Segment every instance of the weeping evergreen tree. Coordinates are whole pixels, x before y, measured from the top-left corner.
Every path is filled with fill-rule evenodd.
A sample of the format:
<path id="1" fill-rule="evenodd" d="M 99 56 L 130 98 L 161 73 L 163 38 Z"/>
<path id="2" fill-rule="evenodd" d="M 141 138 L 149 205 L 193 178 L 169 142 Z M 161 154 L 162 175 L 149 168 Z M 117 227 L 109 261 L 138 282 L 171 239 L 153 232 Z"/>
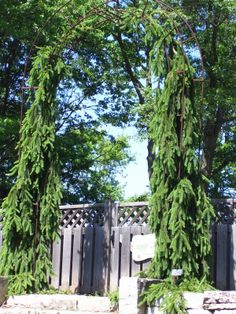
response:
<path id="1" fill-rule="evenodd" d="M 41 48 L 33 63 L 33 67 L 30 73 L 29 87 L 32 87 L 31 95 L 28 99 L 29 108 L 23 121 L 18 147 L 19 151 L 19 158 L 10 174 L 16 178 L 14 185 L 2 205 L 1 214 L 4 218 L 3 223 L 3 235 L 4 239 L 0 254 L 0 275 L 8 276 L 10 281 L 9 293 L 16 294 L 41 291 L 48 288 L 48 275 L 52 275 L 52 265 L 49 246 L 58 236 L 60 216 L 59 206 L 62 195 L 59 173 L 59 162 L 56 147 L 55 120 L 57 110 L 56 94 L 58 85 L 68 68 L 63 61 L 63 54 L 65 46 L 79 36 L 79 32 L 91 31 L 94 17 L 86 18 L 86 8 L 91 9 L 91 4 L 89 0 L 86 6 L 79 7 L 82 12 L 81 23 L 76 26 L 61 29 L 61 33 L 50 46 Z M 103 22 L 107 18 L 102 18 Z"/>
<path id="2" fill-rule="evenodd" d="M 145 104 L 141 105 L 141 112 L 147 112 L 146 120 L 150 121 L 147 126 L 149 137 L 154 141 L 154 160 L 151 179 L 151 188 L 152 192 L 151 205 L 152 209 L 149 222 L 152 231 L 156 237 L 156 251 L 148 275 L 155 278 L 168 278 L 171 274 L 172 269 L 183 269 L 183 279 L 198 278 L 208 278 L 209 272 L 209 258 L 211 253 L 210 234 L 210 224 L 214 216 L 214 210 L 204 191 L 205 179 L 201 173 L 201 167 L 199 158 L 200 150 L 200 138 L 199 119 L 201 107 L 201 102 L 196 94 L 193 79 L 198 75 L 190 63 L 189 59 L 185 53 L 178 32 L 178 27 L 182 27 L 183 20 L 175 12 L 165 11 L 159 6 L 147 1 L 141 2 L 144 6 L 139 8 L 129 7 L 123 15 L 120 21 L 121 28 L 128 32 L 136 32 L 143 35 L 146 50 L 142 47 L 142 53 L 149 55 L 149 63 L 146 70 L 151 72 L 146 88 L 143 92 L 145 99 Z"/>
<path id="3" fill-rule="evenodd" d="M 1 253 L 0 274 L 10 276 L 10 293 L 19 293 L 40 290 L 48 286 L 47 276 L 51 271 L 51 263 L 49 245 L 57 236 L 59 225 L 59 205 L 61 196 L 60 183 L 58 172 L 58 160 L 55 148 L 55 97 L 57 85 L 64 71 L 64 65 L 61 59 L 52 55 L 50 47 L 41 49 L 33 64 L 29 85 L 37 88 L 36 94 L 29 98 L 31 107 L 27 112 L 23 123 L 19 145 L 19 158 L 14 167 L 11 174 L 16 177 L 15 183 L 3 204 L 1 213 L 4 217 L 3 226 L 3 233 L 4 239 Z"/>
<path id="4" fill-rule="evenodd" d="M 183 278 L 207 278 L 209 271 L 208 263 L 211 251 L 210 242 L 210 224 L 214 215 L 214 211 L 204 191 L 204 179 L 200 172 L 197 152 L 199 148 L 199 111 L 198 104 L 194 102 L 194 94 L 193 81 L 194 71 L 187 58 L 183 53 L 180 43 L 176 41 L 174 36 L 162 31 L 157 34 L 158 40 L 152 52 L 152 65 L 153 75 L 161 81 L 161 85 L 157 88 L 153 117 L 150 123 L 150 133 L 154 143 L 154 152 L 156 157 L 153 166 L 153 173 L 151 179 L 152 196 L 151 203 L 152 210 L 149 222 L 151 229 L 156 234 L 156 248 L 155 255 L 148 274 L 156 278 L 166 278 L 170 276 L 172 269 L 183 269 Z"/>

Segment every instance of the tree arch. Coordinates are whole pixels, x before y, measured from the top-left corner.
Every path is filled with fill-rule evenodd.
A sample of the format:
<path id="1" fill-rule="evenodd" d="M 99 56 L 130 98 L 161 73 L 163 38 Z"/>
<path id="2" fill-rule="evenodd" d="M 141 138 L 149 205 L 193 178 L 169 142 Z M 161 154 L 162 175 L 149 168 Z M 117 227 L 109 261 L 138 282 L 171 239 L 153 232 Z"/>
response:
<path id="1" fill-rule="evenodd" d="M 16 176 L 16 181 L 2 207 L 4 217 L 4 241 L 1 253 L 0 273 L 12 276 L 12 288 L 14 293 L 38 291 L 48 286 L 47 276 L 51 271 L 51 263 L 48 248 L 51 241 L 56 239 L 59 222 L 59 206 L 61 197 L 55 136 L 55 119 L 57 87 L 61 80 L 70 70 L 64 59 L 64 52 L 70 43 L 96 28 L 96 32 L 103 31 L 109 21 L 111 27 L 134 31 L 141 28 L 144 33 L 146 42 L 155 42 L 150 52 L 149 60 L 151 75 L 155 88 L 151 89 L 147 87 L 143 92 L 144 105 L 153 113 L 149 126 L 149 135 L 153 142 L 153 154 L 155 158 L 151 180 L 153 194 L 151 203 L 152 209 L 150 225 L 157 238 L 157 249 L 149 272 L 151 276 L 162 278 L 169 276 L 172 268 L 183 268 L 185 278 L 191 276 L 203 276 L 208 274 L 207 259 L 210 253 L 209 224 L 213 211 L 204 191 L 202 175 L 199 171 L 199 162 L 197 154 L 199 136 L 197 115 L 201 109 L 193 102 L 194 80 L 199 80 L 203 84 L 203 72 L 198 78 L 184 51 L 184 43 L 179 28 L 183 21 L 181 16 L 179 22 L 176 13 L 166 9 L 165 5 L 158 1 L 159 5 L 154 8 L 144 3 L 141 11 L 133 7 L 116 8 L 113 2 L 102 2 L 96 7 L 93 2 L 87 4 L 75 23 L 65 27 L 53 43 L 40 49 L 34 59 L 28 86 L 23 85 L 22 90 L 28 89 L 30 94 L 27 100 L 30 106 L 23 120 L 19 145 L 19 159 L 12 170 L 12 174 Z M 134 79 L 133 84 L 136 91 L 141 93 Z"/>

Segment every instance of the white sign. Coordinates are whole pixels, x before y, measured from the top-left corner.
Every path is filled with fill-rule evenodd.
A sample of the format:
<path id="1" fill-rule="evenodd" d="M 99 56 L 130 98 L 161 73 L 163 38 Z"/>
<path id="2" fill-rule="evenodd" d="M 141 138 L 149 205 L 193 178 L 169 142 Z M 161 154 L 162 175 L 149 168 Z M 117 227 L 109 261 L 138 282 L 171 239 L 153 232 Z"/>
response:
<path id="1" fill-rule="evenodd" d="M 177 277 L 184 275 L 183 274 L 183 270 L 181 269 L 172 269 L 171 274 L 172 276 Z"/>
<path id="2" fill-rule="evenodd" d="M 134 261 L 142 261 L 154 257 L 155 247 L 155 235 L 153 234 L 150 234 L 146 235 L 137 235 L 133 236 L 133 238 L 131 244 L 132 257 Z"/>

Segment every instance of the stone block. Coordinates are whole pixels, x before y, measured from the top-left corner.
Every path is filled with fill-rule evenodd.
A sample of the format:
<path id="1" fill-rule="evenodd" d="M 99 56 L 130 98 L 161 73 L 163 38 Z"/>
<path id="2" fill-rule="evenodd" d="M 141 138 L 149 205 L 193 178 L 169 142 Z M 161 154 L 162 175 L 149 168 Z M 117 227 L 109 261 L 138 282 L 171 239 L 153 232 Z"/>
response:
<path id="1" fill-rule="evenodd" d="M 110 302 L 109 298 L 105 297 L 95 296 L 77 296 L 77 310 L 83 312 L 81 311 L 100 312 L 109 312 L 112 308 L 111 302 Z"/>
<path id="2" fill-rule="evenodd" d="M 199 309 L 188 309 L 187 312 L 187 314 L 212 314 L 212 312 L 208 311 L 209 310 Z"/>
<path id="3" fill-rule="evenodd" d="M 76 295 L 65 295 L 61 294 L 49 295 L 41 295 L 30 295 L 14 296 L 9 298 L 6 305 L 7 307 L 11 308 L 15 307 L 20 308 L 35 308 L 43 310 L 63 310 L 61 311 L 70 310 L 98 312 L 108 312 L 111 310 L 111 306 L 109 298 L 105 297 L 84 296 Z"/>
<path id="4" fill-rule="evenodd" d="M 118 314 L 114 312 L 94 312 L 86 311 L 60 310 L 54 310 L 38 309 L 26 308 L 28 309 L 18 308 L 0 308 L 0 314 Z"/>
<path id="5" fill-rule="evenodd" d="M 236 310 L 217 310 L 213 312 L 215 313 L 213 314 L 236 314 Z"/>
<path id="6" fill-rule="evenodd" d="M 120 279 L 119 294 L 119 314 L 144 314 L 145 310 L 144 307 L 139 307 L 138 305 L 140 300 L 139 299 L 140 291 L 139 278 L 133 277 L 123 277 Z"/>
<path id="7" fill-rule="evenodd" d="M 160 280 L 154 279 L 145 278 L 129 277 L 123 277 L 120 279 L 119 294 L 119 314 L 144 314 L 146 311 L 145 306 L 139 306 L 140 300 L 141 302 L 140 295 L 143 291 L 147 290 L 150 285 L 153 284 L 160 282 Z M 154 312 L 157 313 L 161 313 L 159 312 Z M 154 306 L 153 309 L 155 308 Z"/>
<path id="8" fill-rule="evenodd" d="M 236 303 L 236 291 L 207 291 L 209 292 L 204 292 L 204 304 L 214 304 L 231 303 Z"/>
<path id="9" fill-rule="evenodd" d="M 202 309 L 203 307 L 203 300 L 204 294 L 202 293 L 188 292 L 184 292 L 183 296 L 184 296 L 186 303 L 187 308 L 190 309 Z"/>
<path id="10" fill-rule="evenodd" d="M 227 310 L 235 310 L 235 314 L 236 312 L 236 291 L 211 291 L 209 292 L 205 292 L 204 295 L 203 305 L 204 309 L 213 310 L 222 310 L 220 311 Z"/>
<path id="11" fill-rule="evenodd" d="M 33 295 L 28 295 L 14 296 L 9 298 L 7 302 L 7 306 L 10 307 L 27 308 L 48 309 L 67 310 L 71 309 L 72 310 L 76 310 L 77 308 L 77 303 L 75 297 L 72 295 L 56 295 L 58 294 L 53 295 L 49 295 L 31 294 Z"/>
<path id="12" fill-rule="evenodd" d="M 217 310 L 222 310 L 220 311 L 227 310 L 235 310 L 236 312 L 236 304 L 232 303 L 227 303 L 223 304 L 210 304 L 206 306 L 204 304 L 204 308 L 212 311 Z"/>

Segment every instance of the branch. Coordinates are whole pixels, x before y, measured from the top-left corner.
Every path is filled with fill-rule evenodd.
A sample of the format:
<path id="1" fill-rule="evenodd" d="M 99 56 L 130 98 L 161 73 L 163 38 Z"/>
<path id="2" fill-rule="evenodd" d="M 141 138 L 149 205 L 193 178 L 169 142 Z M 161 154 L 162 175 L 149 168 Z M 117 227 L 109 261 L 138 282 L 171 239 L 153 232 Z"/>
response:
<path id="1" fill-rule="evenodd" d="M 124 67 L 126 71 L 129 76 L 137 94 L 139 99 L 139 101 L 142 105 L 144 102 L 144 97 L 142 94 L 141 90 L 143 89 L 143 85 L 141 83 L 136 77 L 133 72 L 128 56 L 126 52 L 125 47 L 121 36 L 121 32 L 120 34 L 119 30 L 117 35 L 114 34 L 114 38 L 117 40 L 120 47 L 122 56 L 124 61 Z"/>
<path id="2" fill-rule="evenodd" d="M 236 115 L 232 115 L 231 117 L 226 118 L 222 118 L 222 122 L 224 123 L 236 121 Z"/>
<path id="3" fill-rule="evenodd" d="M 234 159 L 232 154 L 232 159 L 230 159 L 230 158 L 222 162 L 218 167 L 214 168 L 212 175 L 218 175 L 219 173 L 220 172 L 227 166 L 231 163 L 234 162 Z"/>
<path id="4" fill-rule="evenodd" d="M 62 128 L 66 121 L 68 121 L 68 120 L 74 112 L 78 110 L 78 105 L 82 105 L 80 104 L 84 101 L 85 97 L 85 95 L 79 102 L 75 108 L 70 110 L 72 111 L 66 116 L 68 117 L 65 117 L 60 125 L 56 128 L 56 132 L 57 132 Z M 73 101 L 69 104 L 70 105 L 77 100 L 77 99 Z"/>

